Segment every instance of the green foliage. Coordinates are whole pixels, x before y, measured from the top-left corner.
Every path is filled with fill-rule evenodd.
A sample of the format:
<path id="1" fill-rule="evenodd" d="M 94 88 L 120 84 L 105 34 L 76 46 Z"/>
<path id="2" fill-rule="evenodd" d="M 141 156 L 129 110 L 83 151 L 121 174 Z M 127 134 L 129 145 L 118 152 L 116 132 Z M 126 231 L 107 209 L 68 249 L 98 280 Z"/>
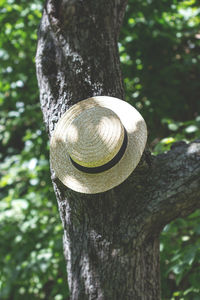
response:
<path id="1" fill-rule="evenodd" d="M 160 243 L 161 256 L 162 292 L 164 299 L 169 299 L 173 300 L 177 299 L 192 300 L 196 300 L 200 299 L 200 287 L 199 283 L 200 271 L 200 230 L 199 217 L 200 211 L 197 211 L 185 219 L 178 219 L 164 228 Z"/>
<path id="2" fill-rule="evenodd" d="M 200 61 L 200 36 L 199 31 L 200 19 L 199 15 L 200 9 L 199 1 L 195 0 L 184 1 L 170 0 L 155 1 L 149 0 L 129 0 L 129 3 L 125 20 L 121 35 L 121 39 L 119 47 L 121 58 L 123 74 L 124 74 L 127 100 L 141 111 L 147 123 L 150 134 L 150 140 L 164 138 L 170 134 L 170 129 L 163 125 L 163 120 L 170 119 L 174 122 L 181 122 L 193 120 L 199 115 L 200 108 L 199 93 Z"/>
<path id="3" fill-rule="evenodd" d="M 37 36 L 37 29 L 41 16 L 42 0 L 27 1 L 23 0 L 0 0 L 0 21 L 1 25 L 0 40 L 0 199 L 0 300 L 37 299 L 60 300 L 68 298 L 67 280 L 62 247 L 62 227 L 50 178 L 48 155 L 48 141 L 43 124 L 39 101 L 34 62 Z M 199 83 L 200 71 L 200 36 L 199 32 L 200 18 L 200 3 L 196 0 L 181 1 L 173 0 L 130 0 L 120 38 L 119 48 L 127 98 L 142 114 L 147 122 L 151 146 L 155 154 L 169 150 L 173 142 L 181 140 L 190 141 L 200 136 L 200 104 L 198 100 L 200 93 Z M 161 237 L 161 258 L 162 290 L 163 300 L 176 299 L 200 300 L 199 282 L 200 272 L 200 246 L 199 242 L 200 230 L 198 223 L 200 212 L 198 211 L 186 218 L 177 220 L 166 226 Z"/>
<path id="4" fill-rule="evenodd" d="M 174 121 L 170 119 L 162 119 L 161 124 L 169 130 L 170 134 L 170 136 L 162 139 L 155 145 L 154 150 L 154 154 L 158 154 L 169 150 L 174 142 L 181 141 L 189 142 L 193 140 L 198 139 L 200 135 L 200 116 L 197 116 L 194 120 L 181 122 L 182 121 Z"/>

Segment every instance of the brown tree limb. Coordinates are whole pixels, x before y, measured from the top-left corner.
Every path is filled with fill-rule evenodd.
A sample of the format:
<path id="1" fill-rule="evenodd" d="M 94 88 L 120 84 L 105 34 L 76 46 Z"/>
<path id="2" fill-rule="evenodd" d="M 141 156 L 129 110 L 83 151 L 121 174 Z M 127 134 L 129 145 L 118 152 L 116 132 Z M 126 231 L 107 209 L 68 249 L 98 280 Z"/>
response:
<path id="1" fill-rule="evenodd" d="M 154 193 L 152 189 L 150 202 L 154 203 L 154 207 L 150 204 L 150 214 L 155 214 L 155 220 L 161 224 L 165 225 L 171 221 L 178 217 L 184 217 L 194 211 L 195 209 L 200 208 L 200 139 L 189 144 L 182 142 L 173 145 L 171 151 L 156 157 L 155 162 L 155 166 L 149 179 L 150 184 L 155 187 Z"/>

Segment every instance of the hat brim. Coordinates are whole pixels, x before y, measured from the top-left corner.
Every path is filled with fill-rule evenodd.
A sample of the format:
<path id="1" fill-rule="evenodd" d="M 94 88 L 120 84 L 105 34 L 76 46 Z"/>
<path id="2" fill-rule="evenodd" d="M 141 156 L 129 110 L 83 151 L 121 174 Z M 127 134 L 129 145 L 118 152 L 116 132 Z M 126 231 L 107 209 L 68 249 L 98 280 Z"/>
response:
<path id="1" fill-rule="evenodd" d="M 56 175 L 64 185 L 78 192 L 89 194 L 94 194 L 104 192 L 122 183 L 132 172 L 136 167 L 139 162 L 145 147 L 147 138 L 147 130 L 145 122 L 141 115 L 133 106 L 122 100 L 113 97 L 103 96 L 97 96 L 82 101 L 71 107 L 61 118 L 58 122 L 52 136 L 50 146 L 50 160 Z M 66 134 L 65 134 L 67 126 L 71 123 L 75 116 L 85 109 L 94 106 L 101 106 L 112 110 L 120 119 L 127 133 L 128 139 L 127 147 L 123 156 L 118 163 L 111 168 L 103 172 L 95 174 L 89 174 L 78 170 L 72 163 L 66 148 Z"/>

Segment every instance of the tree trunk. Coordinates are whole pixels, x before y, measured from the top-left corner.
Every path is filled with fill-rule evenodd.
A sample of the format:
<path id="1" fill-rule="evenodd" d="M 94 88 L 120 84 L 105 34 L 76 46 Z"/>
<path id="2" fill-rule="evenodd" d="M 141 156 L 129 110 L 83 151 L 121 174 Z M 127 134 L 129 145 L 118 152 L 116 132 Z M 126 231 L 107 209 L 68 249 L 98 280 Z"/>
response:
<path id="1" fill-rule="evenodd" d="M 60 214 L 64 229 L 64 250 L 67 263 L 68 281 L 72 300 L 96 299 L 101 300 L 125 300 L 129 299 L 154 300 L 160 299 L 159 262 L 159 234 L 164 225 L 179 216 L 187 215 L 200 206 L 200 178 L 200 143 L 196 142 L 190 145 L 183 143 L 177 144 L 168 154 L 152 157 L 145 152 L 138 166 L 127 180 L 117 187 L 104 193 L 92 195 L 80 194 L 69 189 L 62 184 L 51 169 L 54 188 L 57 197 Z M 47 130 L 50 138 L 58 119 L 69 107 L 79 101 L 95 95 L 106 95 L 124 99 L 117 43 L 118 36 L 127 0 L 89 0 L 85 1 L 75 0 L 47 0 L 45 6 L 38 36 L 38 47 L 36 59 L 38 81 L 40 90 L 41 105 Z"/>

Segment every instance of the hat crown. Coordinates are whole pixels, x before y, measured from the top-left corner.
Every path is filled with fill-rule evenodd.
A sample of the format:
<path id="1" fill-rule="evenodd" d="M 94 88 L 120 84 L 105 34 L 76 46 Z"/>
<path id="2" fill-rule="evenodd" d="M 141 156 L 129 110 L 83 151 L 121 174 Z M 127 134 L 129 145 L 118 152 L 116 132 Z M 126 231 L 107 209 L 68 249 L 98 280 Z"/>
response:
<path id="1" fill-rule="evenodd" d="M 107 96 L 96 96 L 78 102 L 70 108 L 64 113 L 57 123 L 51 139 L 50 148 L 50 158 L 52 167 L 56 175 L 63 184 L 75 191 L 88 194 L 94 194 L 106 191 L 120 184 L 131 174 L 138 164 L 144 150 L 147 138 L 147 128 L 144 120 L 138 111 L 125 101 L 115 98 Z"/>
<path id="2" fill-rule="evenodd" d="M 124 137 L 124 128 L 118 116 L 110 109 L 104 107 L 97 106 L 81 111 L 79 115 L 75 117 L 69 126 L 67 130 L 66 137 L 66 143 L 67 151 L 72 160 L 78 164 L 82 166 L 92 168 L 101 166 L 105 164 L 111 160 L 119 151 L 123 143 Z"/>

